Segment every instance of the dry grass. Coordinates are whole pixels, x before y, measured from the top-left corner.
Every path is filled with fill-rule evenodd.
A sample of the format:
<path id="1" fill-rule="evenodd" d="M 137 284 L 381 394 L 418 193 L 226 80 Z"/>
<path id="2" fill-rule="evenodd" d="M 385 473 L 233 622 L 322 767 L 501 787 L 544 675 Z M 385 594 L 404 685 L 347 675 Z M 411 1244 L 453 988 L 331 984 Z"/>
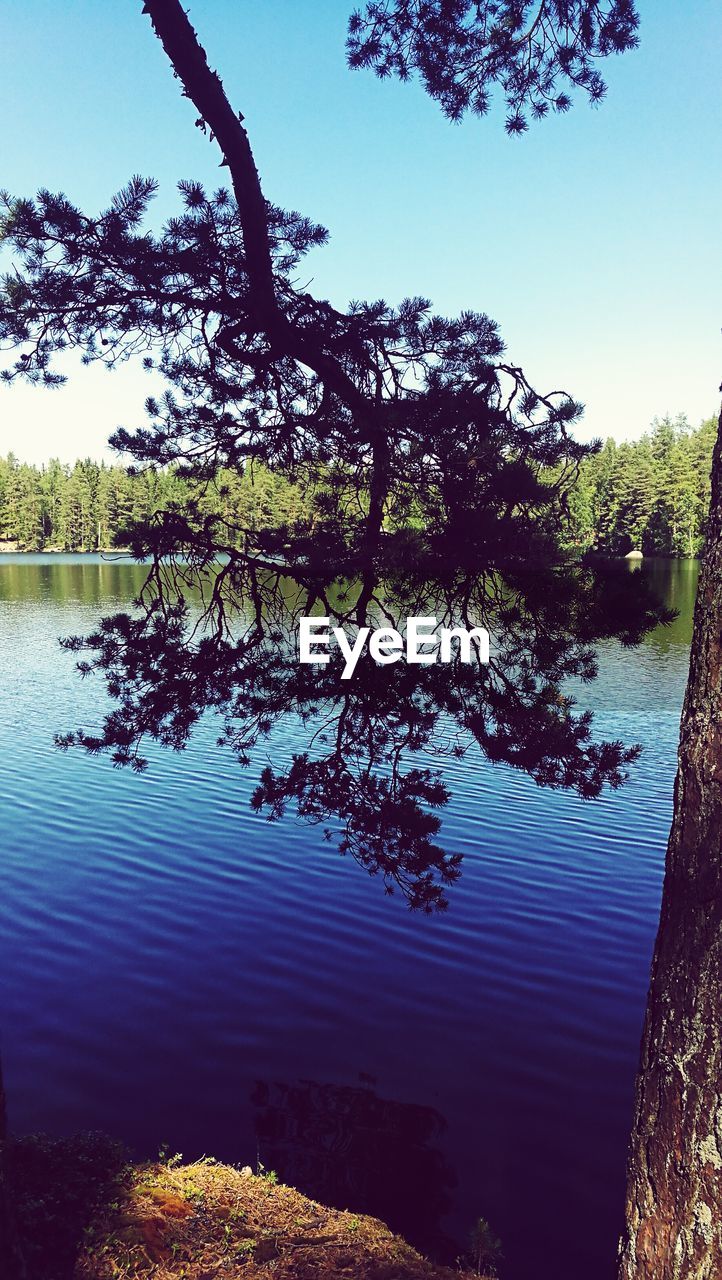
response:
<path id="1" fill-rule="evenodd" d="M 358 1277 L 365 1280 L 471 1280 L 472 1274 L 433 1265 L 378 1220 L 321 1206 L 291 1188 L 277 1184 L 272 1176 L 260 1176 L 207 1159 L 191 1164 L 130 1165 L 109 1160 L 100 1147 L 95 1157 L 102 1172 L 101 1188 L 92 1195 L 90 1178 L 83 1213 L 78 1213 L 79 1195 L 73 1201 L 73 1248 L 62 1268 L 49 1264 L 60 1257 L 54 1246 L 29 1269 L 44 1280 L 187 1280 L 328 1280 L 332 1277 Z M 30 1217 L 35 1208 L 35 1227 L 52 1235 L 63 1212 L 62 1197 L 46 1192 L 45 1203 L 26 1186 L 23 1191 L 24 1235 L 31 1228 Z M 58 1145 L 45 1140 L 43 1157 L 59 1165 Z"/>
<path id="2" fill-rule="evenodd" d="M 137 1167 L 123 1196 L 97 1220 L 76 1269 L 77 1280 L 206 1280 L 224 1277 L 269 1278 L 291 1280 L 345 1276 L 384 1280 L 406 1277 L 410 1280 L 459 1280 L 459 1273 L 431 1265 L 378 1220 L 322 1207 L 289 1187 L 277 1185 L 270 1179 L 205 1160 L 176 1168 L 160 1165 Z"/>

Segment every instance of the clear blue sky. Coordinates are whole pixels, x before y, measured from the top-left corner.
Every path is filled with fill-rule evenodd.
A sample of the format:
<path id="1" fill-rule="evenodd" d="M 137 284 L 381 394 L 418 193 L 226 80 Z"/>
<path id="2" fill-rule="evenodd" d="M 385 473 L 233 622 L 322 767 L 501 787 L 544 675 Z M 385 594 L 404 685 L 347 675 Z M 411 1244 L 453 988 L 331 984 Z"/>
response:
<path id="1" fill-rule="evenodd" d="M 588 406 L 581 435 L 637 436 L 657 414 L 686 412 L 693 423 L 716 411 L 722 368 L 722 238 L 718 219 L 722 198 L 722 10 L 718 0 L 641 0 L 641 48 L 604 63 L 609 98 L 596 111 L 580 100 L 569 114 L 535 124 L 521 140 L 504 136 L 502 103 L 488 118 L 451 126 L 420 88 L 345 69 L 343 47 L 348 0 L 187 0 L 190 14 L 235 106 L 243 111 L 267 198 L 305 212 L 330 228 L 331 244 L 308 259 L 313 291 L 343 305 L 351 298 L 425 294 L 445 314 L 467 307 L 486 311 L 499 322 L 511 357 L 545 390 L 564 387 Z M 101 209 L 133 172 L 155 175 L 161 183 L 157 217 L 174 210 L 176 180 L 195 176 L 216 187 L 223 181 L 216 150 L 194 127 L 195 110 L 181 96 L 139 0 L 5 0 L 0 17 L 0 103 L 4 121 L 0 183 L 14 194 L 32 194 L 40 185 L 62 190 L 88 211 Z M 0 388 L 0 454 L 10 449 L 29 460 L 103 453 L 104 440 L 117 424 L 140 424 L 150 384 L 143 374 L 74 369 L 70 385 L 60 392 Z"/>

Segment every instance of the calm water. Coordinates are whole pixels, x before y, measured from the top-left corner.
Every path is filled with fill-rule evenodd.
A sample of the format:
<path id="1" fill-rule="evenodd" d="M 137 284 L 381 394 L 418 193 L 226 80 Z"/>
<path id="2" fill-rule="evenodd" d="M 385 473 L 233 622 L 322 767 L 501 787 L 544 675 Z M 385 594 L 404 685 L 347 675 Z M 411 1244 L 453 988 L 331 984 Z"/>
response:
<path id="1" fill-rule="evenodd" d="M 99 722 L 104 698 L 97 681 L 80 682 L 56 637 L 88 630 L 100 613 L 125 605 L 140 582 L 137 566 L 82 557 L 2 556 L 0 560 L 0 970 L 2 974 L 2 1050 L 12 1122 L 17 1131 L 102 1127 L 126 1139 L 139 1155 L 155 1155 L 162 1142 L 192 1158 L 202 1153 L 270 1168 L 319 1198 L 386 1217 L 421 1243 L 448 1253 L 482 1214 L 504 1240 L 506 1280 L 601 1280 L 613 1274 L 634 1074 L 669 822 L 679 716 L 686 675 L 696 564 L 644 563 L 681 617 L 635 651 L 605 648 L 600 678 L 587 694 L 600 734 L 644 743 L 643 757 L 624 790 L 591 803 L 540 790 L 524 776 L 473 757 L 444 766 L 454 796 L 444 816 L 444 839 L 465 854 L 465 870 L 443 918 L 414 915 L 296 818 L 271 825 L 247 803 L 264 758 L 289 757 L 302 741 L 290 724 L 245 772 L 213 745 L 218 726 L 208 722 L 181 756 L 151 750 L 151 770 L 142 778 L 52 746 L 52 732 Z"/>

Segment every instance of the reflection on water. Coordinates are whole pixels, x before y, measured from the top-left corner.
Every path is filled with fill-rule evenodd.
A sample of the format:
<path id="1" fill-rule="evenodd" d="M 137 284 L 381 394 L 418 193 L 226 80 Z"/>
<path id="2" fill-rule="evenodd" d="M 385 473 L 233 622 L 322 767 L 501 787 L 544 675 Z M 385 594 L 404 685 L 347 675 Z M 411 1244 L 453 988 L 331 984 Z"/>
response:
<path id="1" fill-rule="evenodd" d="M 645 643 L 660 652 L 666 652 L 680 645 L 689 646 L 691 642 L 694 606 L 700 562 L 689 559 L 675 562 L 656 560 L 645 565 L 644 571 L 659 593 L 663 594 L 668 605 L 677 611 L 678 617 L 667 627 L 660 627 L 649 636 Z"/>
<path id="2" fill-rule="evenodd" d="M 340 1209 L 352 1207 L 355 1211 L 377 1217 L 427 1252 L 454 1260 L 459 1250 L 443 1231 L 440 1223 L 452 1205 L 450 1193 L 457 1181 L 442 1152 L 435 1145 L 445 1130 L 444 1118 L 434 1108 L 382 1098 L 373 1090 L 371 1078 L 361 1086 L 339 1085 L 307 1080 L 284 1083 L 258 1081 L 252 1095 L 259 1157 L 265 1168 L 274 1170 L 288 1184 L 302 1187 L 313 1199 Z"/>
<path id="3" fill-rule="evenodd" d="M 0 557 L 0 601 L 51 602 L 66 605 L 71 601 L 78 601 L 85 605 L 103 605 L 110 602 L 127 604 L 139 590 L 145 577 L 144 569 L 126 557 L 77 554 L 49 555 L 40 553 L 14 554 L 3 553 Z"/>
<path id="4" fill-rule="evenodd" d="M 696 576 L 694 563 L 643 562 L 640 573 L 652 577 L 680 618 L 632 652 L 604 645 L 599 679 L 584 695 L 597 713 L 598 733 L 644 744 L 644 753 L 627 787 L 592 803 L 539 789 L 522 774 L 472 758 L 442 762 L 452 798 L 443 816 L 442 841 L 464 853 L 464 872 L 445 918 L 414 917 L 323 840 L 322 832 L 288 817 L 273 826 L 251 811 L 248 800 L 263 763 L 286 764 L 304 740 L 297 725 L 286 722 L 245 772 L 214 746 L 218 728 L 210 721 L 181 756 L 154 750 L 146 777 L 116 772 L 108 762 L 54 752 L 51 733 L 100 716 L 101 688 L 78 680 L 56 637 L 89 630 L 99 613 L 124 607 L 139 587 L 143 571 L 128 563 L 4 556 L 0 560 L 0 830 L 3 844 L 0 954 L 3 976 L 2 1046 L 13 1122 L 19 1129 L 105 1127 L 150 1155 L 165 1141 L 190 1157 L 205 1152 L 253 1165 L 259 1136 L 304 1177 L 313 1175 L 325 1127 L 355 1155 L 342 1195 L 369 1193 L 364 1159 L 377 1160 L 392 1126 L 399 1181 L 413 1178 L 410 1151 L 426 1150 L 431 1195 L 405 1229 L 418 1238 L 427 1215 L 462 1243 L 475 1217 L 486 1216 L 504 1241 L 507 1280 L 527 1280 L 541 1259 L 558 1280 L 599 1280 L 611 1274 L 623 1192 L 625 1148 L 647 975 L 658 908 Z M 427 1118 L 405 1149 L 393 1115 Z M 346 1175 L 324 1157 L 321 1176 L 327 1185 Z M 353 1133 L 367 1104 L 374 1121 L 366 1138 Z M 311 1117 L 306 1154 L 299 1115 Z M 374 1080 L 373 1092 L 359 1085 L 359 1069 Z M 447 1127 L 431 1126 L 431 1114 L 444 1115 Z"/>

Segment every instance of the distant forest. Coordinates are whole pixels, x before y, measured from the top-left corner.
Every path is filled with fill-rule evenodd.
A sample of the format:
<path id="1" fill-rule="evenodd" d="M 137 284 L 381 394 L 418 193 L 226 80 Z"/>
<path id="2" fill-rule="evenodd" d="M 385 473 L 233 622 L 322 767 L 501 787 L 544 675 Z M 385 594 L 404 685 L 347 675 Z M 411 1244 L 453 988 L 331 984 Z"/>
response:
<path id="1" fill-rule="evenodd" d="M 572 548 L 622 555 L 635 548 L 652 555 L 684 557 L 698 555 L 704 543 L 704 523 L 709 500 L 711 461 L 717 422 L 711 418 L 693 430 L 685 418 L 663 418 L 637 441 L 620 443 L 608 438 L 599 453 L 584 460 L 569 499 L 567 543 Z M 15 544 L 22 550 L 97 551 L 123 544 L 123 532 L 130 521 L 145 520 L 170 503 L 183 504 L 190 495 L 188 484 L 172 471 L 152 470 L 130 475 L 124 467 L 86 460 L 67 466 L 54 459 L 42 467 L 23 464 L 11 454 L 0 460 L 0 542 Z M 303 488 L 255 465 L 253 473 L 222 472 L 218 485 L 194 494 L 202 514 L 220 513 L 240 528 L 252 529 L 296 522 L 308 509 Z"/>
<path id="2" fill-rule="evenodd" d="M 133 475 L 120 465 L 110 465 L 86 459 L 69 466 L 54 460 L 40 467 L 20 462 L 11 454 L 0 460 L 0 547 L 3 542 L 15 543 L 20 550 L 89 551 L 107 550 L 124 545 L 124 532 L 130 523 L 147 520 L 171 504 L 184 506 L 192 495 L 200 515 L 221 514 L 240 528 L 253 529 L 295 522 L 303 513 L 302 490 L 258 465 L 241 475 L 232 471 L 221 471 L 214 485 L 192 487 L 174 471 L 150 468 Z"/>
<path id="3" fill-rule="evenodd" d="M 684 557 L 697 556 L 703 547 L 705 522 L 709 504 L 711 463 L 717 428 L 716 420 L 711 417 L 694 430 L 683 417 L 655 419 L 649 432 L 636 441 L 620 443 L 608 438 L 599 453 L 584 460 L 569 500 L 571 543 L 586 551 L 591 549 L 619 556 L 635 548 L 649 555 Z"/>

